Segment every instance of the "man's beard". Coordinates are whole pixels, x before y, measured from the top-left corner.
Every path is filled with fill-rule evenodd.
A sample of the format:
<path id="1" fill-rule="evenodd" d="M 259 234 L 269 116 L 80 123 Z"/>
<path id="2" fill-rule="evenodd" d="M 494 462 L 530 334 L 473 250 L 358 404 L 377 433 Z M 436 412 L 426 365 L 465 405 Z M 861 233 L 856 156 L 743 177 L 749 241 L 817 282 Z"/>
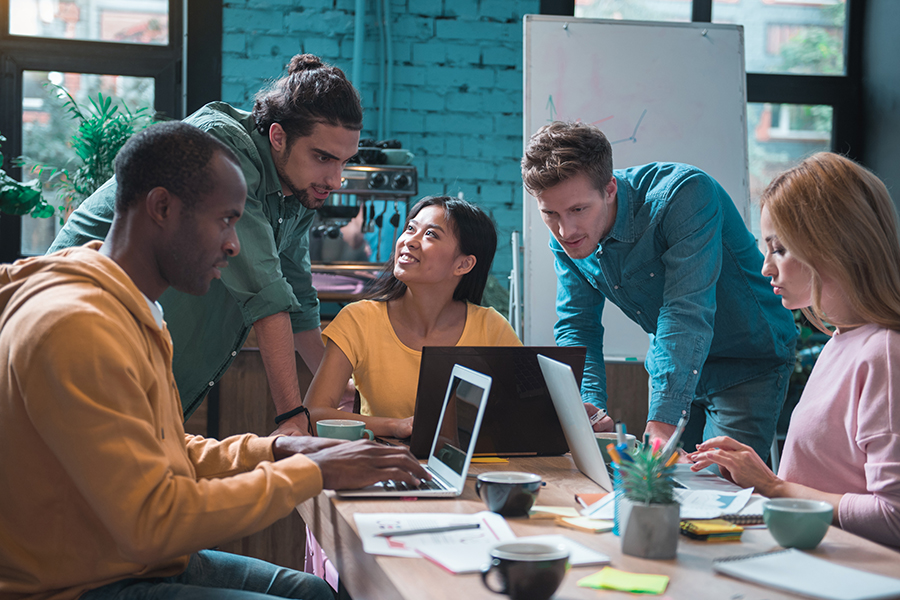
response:
<path id="1" fill-rule="evenodd" d="M 311 197 L 306 189 L 298 189 L 283 168 L 283 162 L 281 165 L 276 159 L 275 164 L 276 172 L 282 185 L 286 187 L 290 190 L 292 196 L 303 206 L 308 209 L 315 210 L 319 209 L 324 203 L 327 198 L 320 201 Z"/>

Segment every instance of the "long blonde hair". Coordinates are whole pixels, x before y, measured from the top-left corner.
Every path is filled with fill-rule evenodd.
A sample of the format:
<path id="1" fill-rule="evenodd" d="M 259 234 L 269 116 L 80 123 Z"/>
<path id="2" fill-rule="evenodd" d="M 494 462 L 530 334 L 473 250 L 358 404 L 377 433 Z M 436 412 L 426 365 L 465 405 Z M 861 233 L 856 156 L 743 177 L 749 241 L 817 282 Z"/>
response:
<path id="1" fill-rule="evenodd" d="M 853 161 L 837 154 L 822 152 L 813 155 L 774 179 L 763 193 L 760 204 L 767 209 L 779 239 L 812 273 L 812 307 L 802 309 L 808 319 L 822 331 L 829 333 L 823 322 L 846 327 L 874 323 L 889 329 L 900 330 L 900 243 L 898 239 L 897 213 L 886 187 L 877 176 Z M 822 272 L 837 284 L 854 312 L 864 323 L 837 323 L 821 309 Z"/>

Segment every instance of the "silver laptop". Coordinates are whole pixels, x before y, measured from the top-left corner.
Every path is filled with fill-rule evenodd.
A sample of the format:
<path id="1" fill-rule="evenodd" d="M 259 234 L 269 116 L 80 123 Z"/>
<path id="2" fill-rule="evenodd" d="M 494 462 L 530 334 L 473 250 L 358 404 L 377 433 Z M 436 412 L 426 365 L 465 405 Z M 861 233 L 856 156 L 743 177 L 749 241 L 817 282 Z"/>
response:
<path id="1" fill-rule="evenodd" d="M 599 448 L 586 411 L 584 407 L 579 387 L 570 366 L 539 354 L 537 358 L 570 450 L 577 468 L 607 492 L 611 492 L 613 488 L 606 465 Z"/>
<path id="2" fill-rule="evenodd" d="M 453 368 L 447 388 L 443 405 L 425 468 L 433 477 L 431 481 L 422 481 L 420 487 L 412 487 L 401 482 L 385 481 L 361 489 L 337 491 L 337 495 L 344 497 L 458 497 L 464 489 L 467 473 L 476 444 L 492 382 L 491 377 L 456 364 Z"/>

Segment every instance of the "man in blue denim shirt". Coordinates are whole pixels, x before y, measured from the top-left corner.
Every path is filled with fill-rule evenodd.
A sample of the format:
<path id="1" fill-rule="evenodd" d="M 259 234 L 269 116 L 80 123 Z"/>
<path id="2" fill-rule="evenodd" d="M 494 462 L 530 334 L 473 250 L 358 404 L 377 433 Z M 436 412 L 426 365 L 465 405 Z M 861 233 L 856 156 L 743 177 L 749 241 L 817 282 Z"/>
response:
<path id="1" fill-rule="evenodd" d="M 525 186 L 537 199 L 543 220 L 550 229 L 558 283 L 556 341 L 559 346 L 585 345 L 588 349 L 582 391 L 585 402 L 604 409 L 607 401 L 601 315 L 607 298 L 651 335 L 646 365 L 651 381 L 650 411 L 645 431 L 653 438 L 668 439 L 683 413 L 691 417 L 684 438 L 685 448 L 716 435 L 728 435 L 751 446 L 765 459 L 768 454 L 794 362 L 796 331 L 790 311 L 786 311 L 761 272 L 763 258 L 728 194 L 716 181 L 696 167 L 674 163 L 654 163 L 613 172 L 611 146 L 601 131 L 588 124 L 556 122 L 540 129 L 531 139 L 521 165 Z M 600 425 L 608 428 L 612 423 L 605 419 Z"/>

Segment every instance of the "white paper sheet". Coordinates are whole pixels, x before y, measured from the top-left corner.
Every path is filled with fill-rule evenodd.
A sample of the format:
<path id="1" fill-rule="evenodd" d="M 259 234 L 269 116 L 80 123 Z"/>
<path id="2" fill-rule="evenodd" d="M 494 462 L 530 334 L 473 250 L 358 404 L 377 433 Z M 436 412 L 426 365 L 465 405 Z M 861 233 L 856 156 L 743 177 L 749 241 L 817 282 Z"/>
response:
<path id="1" fill-rule="evenodd" d="M 417 552 L 448 571 L 455 574 L 462 573 L 479 572 L 486 567 L 490 560 L 489 551 L 497 542 L 489 542 L 483 539 L 480 543 L 457 545 L 442 545 L 426 543 L 419 544 L 416 548 Z M 607 555 L 597 552 L 562 535 L 556 534 L 545 535 L 517 538 L 516 542 L 532 542 L 553 545 L 563 545 L 570 551 L 569 561 L 572 566 L 595 565 L 604 565 L 609 563 L 610 559 Z"/>
<path id="2" fill-rule="evenodd" d="M 469 546 L 493 545 L 501 541 L 516 539 L 503 516 L 487 511 L 474 514 L 435 513 L 356 513 L 354 517 L 364 550 L 370 554 L 416 558 L 421 556 L 415 549 L 421 544 L 459 548 L 466 552 Z M 388 531 L 399 531 L 476 523 L 481 526 L 477 529 L 471 529 L 429 534 L 416 534 L 392 537 L 378 537 L 376 534 Z"/>
<path id="3" fill-rule="evenodd" d="M 726 514 L 736 514 L 746 505 L 752 494 L 753 488 L 744 489 L 738 492 L 730 492 L 710 490 L 689 490 L 676 488 L 674 491 L 676 499 L 681 506 L 680 511 L 680 519 L 707 519 L 716 518 Z M 582 511 L 582 515 L 588 517 L 596 519 L 614 519 L 614 494 L 609 494 Z"/>
<path id="4" fill-rule="evenodd" d="M 681 504 L 680 513 L 680 519 L 708 519 L 717 518 L 726 514 L 736 514 L 748 503 L 754 488 L 748 488 L 737 492 L 730 492 L 707 490 L 697 490 L 675 489 L 674 491 L 677 501 Z"/>
<path id="5" fill-rule="evenodd" d="M 697 472 L 691 470 L 692 465 L 688 463 L 676 463 L 674 467 L 673 479 L 679 484 L 685 488 L 691 490 L 707 490 L 727 492 L 737 492 L 742 489 L 735 484 L 725 479 L 712 470 L 712 466 Z"/>
<path id="6" fill-rule="evenodd" d="M 614 520 L 614 505 L 615 493 L 610 493 L 581 511 L 582 516 L 589 517 L 595 519 Z"/>

